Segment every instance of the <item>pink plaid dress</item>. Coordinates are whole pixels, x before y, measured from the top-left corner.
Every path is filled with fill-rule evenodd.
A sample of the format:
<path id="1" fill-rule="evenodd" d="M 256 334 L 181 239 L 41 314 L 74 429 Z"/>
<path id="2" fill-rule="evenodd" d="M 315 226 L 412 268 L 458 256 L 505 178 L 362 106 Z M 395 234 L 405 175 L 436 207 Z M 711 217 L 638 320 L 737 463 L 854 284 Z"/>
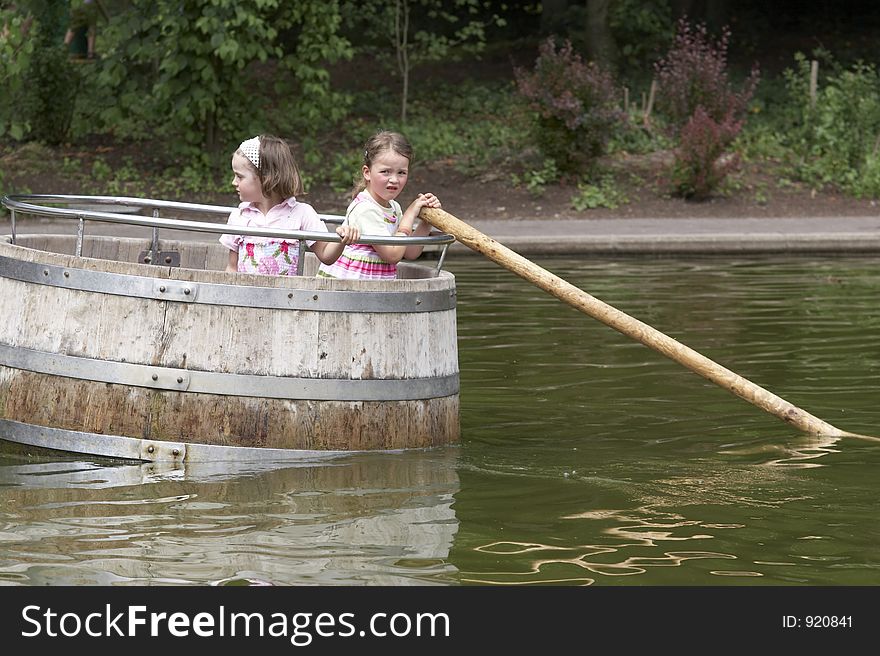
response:
<path id="1" fill-rule="evenodd" d="M 396 278 L 397 265 L 384 261 L 372 246 L 364 244 L 353 244 L 345 247 L 343 253 L 332 265 L 320 265 L 317 276 L 348 279 L 388 280 Z M 366 191 L 362 191 L 351 201 L 346 214 L 346 222 L 350 225 L 357 226 L 363 236 L 374 235 L 393 235 L 403 214 L 401 206 L 392 199 L 390 207 L 384 207 L 375 201 Z"/>

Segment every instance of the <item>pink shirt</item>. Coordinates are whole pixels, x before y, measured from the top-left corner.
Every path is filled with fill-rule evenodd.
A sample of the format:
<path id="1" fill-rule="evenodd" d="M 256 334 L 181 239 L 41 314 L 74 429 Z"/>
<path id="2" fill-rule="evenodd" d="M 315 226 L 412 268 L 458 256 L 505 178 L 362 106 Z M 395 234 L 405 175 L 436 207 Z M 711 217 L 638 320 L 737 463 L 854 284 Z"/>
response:
<path id="1" fill-rule="evenodd" d="M 228 220 L 228 225 L 238 227 L 246 227 L 250 226 L 262 228 L 284 230 L 296 230 L 316 232 L 326 232 L 326 227 L 310 204 L 297 202 L 295 197 L 291 197 L 269 210 L 268 214 L 263 214 L 254 204 L 249 202 L 241 203 L 238 208 L 231 213 Z M 238 250 L 243 240 L 242 235 L 223 234 L 219 240 L 226 248 L 234 251 Z M 253 243 L 260 243 L 280 240 L 273 237 L 247 236 L 247 241 Z M 315 241 L 307 240 L 307 244 L 310 248 Z"/>
<path id="2" fill-rule="evenodd" d="M 227 249 L 238 252 L 238 264 L 237 268 L 239 272 L 269 275 L 296 275 L 298 264 L 299 241 L 276 237 L 224 234 L 218 239 Z M 252 203 L 243 203 L 232 212 L 228 220 L 228 225 L 239 227 L 255 227 L 282 230 L 290 230 L 314 232 L 327 232 L 326 227 L 312 207 L 308 204 L 298 203 L 293 196 L 274 207 L 265 215 Z M 314 240 L 306 240 L 308 246 L 315 244 Z"/>

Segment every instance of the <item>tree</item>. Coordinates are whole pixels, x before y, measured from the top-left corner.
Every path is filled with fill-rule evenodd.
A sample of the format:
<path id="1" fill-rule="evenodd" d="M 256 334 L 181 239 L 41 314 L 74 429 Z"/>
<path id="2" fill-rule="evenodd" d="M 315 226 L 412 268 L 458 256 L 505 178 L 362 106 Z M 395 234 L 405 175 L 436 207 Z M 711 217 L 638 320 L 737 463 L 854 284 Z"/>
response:
<path id="1" fill-rule="evenodd" d="M 289 3 L 278 0 L 257 0 L 248 4 L 232 0 L 129 0 L 130 9 L 115 16 L 111 24 L 117 46 L 106 54 L 100 77 L 103 88 L 118 100 L 104 114 L 109 124 L 123 124 L 134 116 L 165 133 L 175 134 L 189 144 L 215 149 L 219 134 L 249 134 L 260 124 L 263 108 L 253 103 L 249 87 L 259 82 L 251 78 L 254 62 L 281 61 L 290 54 L 286 65 L 308 92 L 299 94 L 297 106 L 314 115 L 323 113 L 314 107 L 325 105 L 332 96 L 324 64 L 351 54 L 347 41 L 338 35 L 339 14 L 338 3 L 315 0 Z M 283 30 L 302 27 L 294 52 L 286 52 L 279 37 Z"/>
<path id="2" fill-rule="evenodd" d="M 609 8 L 612 0 L 587 0 L 587 48 L 590 58 L 607 68 L 616 68 L 619 60 L 619 53 L 616 42 L 609 25 Z"/>
<path id="3" fill-rule="evenodd" d="M 413 69 L 425 63 L 453 59 L 464 53 L 480 53 L 485 45 L 485 29 L 490 24 L 504 25 L 504 20 L 496 14 L 482 15 L 481 11 L 488 3 L 477 0 L 395 0 L 391 3 L 384 0 L 346 2 L 345 11 L 352 29 L 360 34 L 386 35 L 375 41 L 368 38 L 361 40 L 360 47 L 363 55 L 374 57 L 397 72 L 401 79 L 400 119 L 405 124 L 409 101 L 410 81 Z"/>

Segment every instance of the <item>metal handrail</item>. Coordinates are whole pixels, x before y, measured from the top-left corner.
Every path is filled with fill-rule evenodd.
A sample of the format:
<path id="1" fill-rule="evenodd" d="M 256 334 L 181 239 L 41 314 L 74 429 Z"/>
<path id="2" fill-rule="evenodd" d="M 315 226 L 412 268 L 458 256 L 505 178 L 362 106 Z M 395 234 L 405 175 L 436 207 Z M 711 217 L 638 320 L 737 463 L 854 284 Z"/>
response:
<path id="1" fill-rule="evenodd" d="M 198 232 L 276 237 L 298 241 L 300 245 L 300 264 L 304 259 L 305 241 L 341 242 L 340 237 L 334 233 L 326 232 L 298 231 L 251 227 L 237 227 L 209 222 L 164 218 L 159 216 L 160 210 L 228 216 L 236 208 L 212 205 L 127 197 L 30 194 L 11 194 L 3 197 L 0 203 L 11 211 L 12 243 L 16 244 L 16 212 L 37 216 L 66 218 L 78 220 L 76 255 L 81 258 L 85 220 L 148 227 L 153 229 L 152 240 L 154 251 L 158 249 L 158 228 Z M 455 241 L 454 236 L 444 233 L 421 237 L 406 237 L 363 235 L 358 243 L 373 245 L 439 245 L 443 246 L 436 271 L 440 271 L 449 245 Z M 100 211 L 47 206 L 27 201 L 37 201 L 45 203 L 125 205 L 153 211 L 151 217 Z M 318 214 L 319 218 L 328 223 L 341 223 L 345 217 L 327 214 Z"/>

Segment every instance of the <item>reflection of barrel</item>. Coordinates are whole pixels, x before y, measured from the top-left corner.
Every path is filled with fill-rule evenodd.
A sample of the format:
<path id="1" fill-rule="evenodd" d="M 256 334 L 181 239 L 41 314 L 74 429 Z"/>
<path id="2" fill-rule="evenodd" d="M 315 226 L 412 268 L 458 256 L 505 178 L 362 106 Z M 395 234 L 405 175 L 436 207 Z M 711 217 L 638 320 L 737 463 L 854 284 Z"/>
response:
<path id="1" fill-rule="evenodd" d="M 345 584 L 396 585 L 457 582 L 456 568 L 447 560 L 459 527 L 453 503 L 459 490 L 458 448 L 439 449 L 392 453 L 358 453 L 319 463 L 212 462 L 103 464 L 77 458 L 14 458 L 0 456 L 0 505 L 6 514 L 0 550 L 0 578 L 19 585 L 174 584 L 245 583 L 248 579 L 282 585 Z"/>
<path id="2" fill-rule="evenodd" d="M 218 244 L 163 241 L 163 249 L 179 250 L 181 268 L 139 264 L 138 253 L 151 247 L 146 240 L 96 237 L 84 240 L 82 258 L 74 257 L 74 237 L 17 235 L 16 245 L 0 242 L 0 296 L 4 317 L 0 331 L 0 437 L 38 446 L 121 457 L 181 460 L 281 456 L 275 449 L 334 451 L 411 448 L 446 444 L 458 441 L 458 374 L 454 277 L 419 265 L 400 265 L 401 279 L 390 281 L 349 281 L 314 278 L 315 258 L 309 253 L 304 277 L 277 277 L 224 273 L 225 250 Z M 213 447 L 251 447 L 229 451 Z"/>

